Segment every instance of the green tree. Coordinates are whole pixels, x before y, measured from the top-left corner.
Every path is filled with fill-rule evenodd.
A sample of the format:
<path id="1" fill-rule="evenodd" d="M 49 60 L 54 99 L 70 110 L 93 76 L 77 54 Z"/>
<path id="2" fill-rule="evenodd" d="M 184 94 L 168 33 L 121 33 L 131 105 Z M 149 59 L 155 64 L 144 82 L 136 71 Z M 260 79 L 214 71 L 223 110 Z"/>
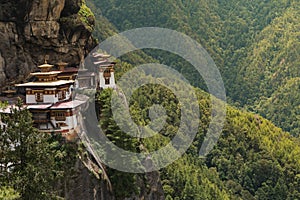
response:
<path id="1" fill-rule="evenodd" d="M 19 102 L 16 108 L 11 108 L 11 114 L 1 116 L 6 125 L 6 129 L 0 128 L 0 141 L 1 145 L 0 152 L 1 156 L 0 160 L 1 166 L 1 174 L 0 179 L 2 184 L 14 188 L 20 195 L 22 199 L 51 199 L 59 195 L 58 185 L 59 181 L 69 169 L 65 169 L 74 167 L 74 157 L 75 153 L 68 149 L 64 149 L 59 140 L 54 140 L 52 136 L 48 134 L 39 132 L 33 125 L 31 113 L 23 107 L 22 102 Z"/>
<path id="2" fill-rule="evenodd" d="M 20 196 L 14 189 L 6 187 L 1 187 L 0 190 L 0 199 L 7 200 L 15 200 L 20 198 Z"/>

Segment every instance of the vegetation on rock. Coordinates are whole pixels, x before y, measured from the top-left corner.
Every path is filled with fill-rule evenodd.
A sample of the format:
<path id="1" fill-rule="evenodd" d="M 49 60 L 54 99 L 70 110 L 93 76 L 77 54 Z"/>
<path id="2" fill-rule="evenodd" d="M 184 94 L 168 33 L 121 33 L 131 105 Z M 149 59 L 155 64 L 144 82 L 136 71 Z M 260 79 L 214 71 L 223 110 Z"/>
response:
<path id="1" fill-rule="evenodd" d="M 95 21 L 95 17 L 93 13 L 90 9 L 89 6 L 88 8 L 84 2 L 81 6 L 79 11 L 78 14 L 79 15 L 81 20 L 86 26 L 86 28 L 92 32 L 94 28 Z"/>

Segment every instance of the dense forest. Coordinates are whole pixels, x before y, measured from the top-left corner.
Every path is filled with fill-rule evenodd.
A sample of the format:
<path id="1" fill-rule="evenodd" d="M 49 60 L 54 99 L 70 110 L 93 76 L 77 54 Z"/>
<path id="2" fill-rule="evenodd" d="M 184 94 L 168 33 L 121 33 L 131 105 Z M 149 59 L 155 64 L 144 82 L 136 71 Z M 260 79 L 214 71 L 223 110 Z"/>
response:
<path id="1" fill-rule="evenodd" d="M 94 36 L 100 42 L 119 32 L 134 28 L 151 26 L 168 28 L 183 32 L 197 41 L 209 52 L 221 72 L 229 99 L 226 114 L 226 119 L 221 136 L 213 150 L 205 157 L 199 157 L 199 151 L 211 121 L 211 100 L 203 81 L 188 62 L 173 54 L 158 50 L 136 51 L 119 58 L 115 71 L 117 80 L 127 71 L 137 65 L 150 62 L 158 62 L 171 66 L 180 72 L 191 82 L 198 101 L 193 103 L 200 107 L 200 119 L 195 120 L 199 125 L 199 130 L 191 146 L 183 156 L 172 164 L 159 171 L 160 183 L 163 190 L 163 198 L 168 200 L 217 199 L 300 199 L 300 141 L 299 137 L 300 123 L 299 71 L 300 33 L 300 3 L 295 0 L 262 1 L 214 0 L 210 1 L 206 0 L 140 0 L 136 1 L 106 0 L 88 0 L 87 3 L 96 17 Z M 4 170 L 0 172 L 0 199 L 68 199 L 66 195 L 67 186 L 74 175 L 74 168 L 76 161 L 82 155 L 82 143 L 77 144 L 66 142 L 60 136 L 40 134 L 32 125 L 30 113 L 22 108 L 21 101 L 11 116 L 2 118 L 9 126 L 0 128 L 0 162 Z M 143 139 L 132 138 L 125 134 L 116 123 L 111 110 L 111 98 L 114 91 L 110 89 L 104 90 L 96 94 L 99 123 L 107 137 L 118 146 L 134 152 L 150 152 L 165 146 L 174 136 L 178 130 L 180 119 L 180 104 L 173 92 L 159 85 L 149 84 L 135 90 L 129 103 L 129 108 L 133 121 L 137 124 L 143 126 L 150 124 L 149 108 L 157 101 L 166 109 L 166 124 L 154 137 Z M 112 185 L 114 197 L 119 200 L 142 195 L 142 180 L 147 180 L 147 174 L 134 174 L 122 172 L 106 167 L 107 174 Z M 152 79 L 144 74 L 143 79 Z M 180 83 L 175 83 L 175 87 L 180 88 Z M 168 81 L 161 77 L 161 82 Z M 8 106 L 2 103 L 1 107 Z"/>
<path id="2" fill-rule="evenodd" d="M 256 112 L 271 120 L 280 127 L 294 135 L 298 135 L 297 128 L 293 122 L 295 117 L 299 119 L 299 106 L 292 106 L 293 102 L 297 102 L 297 96 L 289 95 L 292 99 L 281 104 L 294 110 L 292 115 L 285 112 L 276 113 L 271 109 L 261 108 L 261 102 L 271 98 L 283 87 L 290 82 L 295 81 L 299 74 L 299 54 L 300 50 L 299 37 L 300 32 L 299 19 L 300 5 L 298 1 L 289 0 L 271 1 L 240 1 L 236 0 L 222 1 L 191 1 L 170 0 L 166 2 L 154 0 L 148 1 L 105 1 L 89 0 L 90 6 L 95 13 L 98 20 L 95 35 L 101 40 L 118 31 L 123 31 L 134 28 L 151 26 L 168 28 L 182 32 L 199 42 L 212 56 L 222 74 L 229 100 L 234 106 L 245 107 L 249 110 Z M 194 85 L 203 89 L 206 88 L 198 74 L 194 73 L 188 64 L 176 57 L 165 52 L 155 51 L 147 51 L 148 55 L 182 72 Z M 139 64 L 138 60 L 133 60 L 133 64 Z M 102 34 L 103 30 L 109 34 Z"/>
<path id="3" fill-rule="evenodd" d="M 198 133 L 192 145 L 183 157 L 160 171 L 160 177 L 166 199 L 296 199 L 300 198 L 299 184 L 300 164 L 300 141 L 279 129 L 270 122 L 259 116 L 228 107 L 226 121 L 222 135 L 216 147 L 205 159 L 198 156 L 200 145 L 207 130 L 211 112 L 209 95 L 195 88 L 201 114 L 200 127 Z M 21 195 L 22 199 L 56 199 L 63 194 L 62 187 L 72 176 L 75 157 L 79 156 L 79 148 L 76 144 L 67 143 L 55 136 L 43 135 L 33 128 L 29 112 L 16 108 L 13 117 L 7 118 L 9 127 L 6 131 L 1 133 L 1 141 L 6 143 L 1 145 L 1 163 L 6 163 L 7 168 L 15 166 L 1 176 L 1 182 L 6 184 L 1 190 L 1 195 L 8 196 L 14 199 Z M 140 89 L 133 94 L 133 99 L 130 104 L 130 109 L 136 124 L 149 124 L 148 110 L 153 101 L 160 101 L 167 111 L 167 123 L 158 135 L 153 138 L 142 140 L 133 139 L 125 135 L 116 124 L 111 112 L 110 106 L 112 90 L 106 90 L 97 95 L 100 104 L 101 114 L 100 123 L 109 139 L 122 148 L 135 151 L 153 151 L 163 146 L 173 137 L 178 127 L 178 109 L 173 109 L 179 106 L 171 92 L 160 86 L 150 85 Z M 144 175 L 123 173 L 108 168 L 108 174 L 117 199 L 122 199 L 139 193 L 139 177 Z M 145 149 L 138 148 L 142 143 Z M 11 148 L 11 144 L 15 144 L 15 148 Z"/>
<path id="4" fill-rule="evenodd" d="M 97 21 L 95 35 L 101 41 L 117 32 L 142 27 L 161 27 L 168 28 L 182 32 L 196 40 L 210 53 L 222 74 L 227 92 L 228 102 L 238 108 L 259 114 L 247 114 L 246 121 L 236 113 L 228 111 L 228 120 L 237 120 L 237 126 L 227 122 L 223 133 L 226 137 L 219 141 L 219 145 L 204 163 L 209 169 L 216 168 L 220 179 L 236 197 L 244 199 L 277 199 L 298 198 L 287 195 L 280 196 L 281 191 L 285 190 L 291 192 L 291 188 L 278 188 L 281 183 L 281 177 L 275 181 L 264 171 L 273 164 L 269 162 L 281 153 L 270 150 L 262 150 L 255 156 L 250 154 L 261 148 L 254 144 L 260 140 L 263 134 L 269 139 L 262 139 L 271 147 L 274 142 L 270 141 L 271 135 L 281 130 L 273 127 L 277 130 L 267 128 L 259 132 L 249 124 L 247 128 L 243 126 L 253 120 L 260 124 L 261 120 L 260 115 L 270 120 L 279 127 L 288 132 L 285 136 L 297 142 L 291 148 L 296 148 L 300 145 L 298 139 L 290 137 L 289 134 L 298 137 L 300 113 L 299 100 L 299 69 L 300 35 L 299 19 L 300 5 L 298 1 L 239 1 L 235 0 L 225 1 L 182 1 L 178 0 L 160 1 L 104 1 L 90 0 L 89 5 L 96 14 Z M 161 63 L 171 66 L 178 70 L 195 86 L 206 90 L 206 86 L 189 64 L 177 56 L 166 52 L 155 50 L 145 50 L 141 52 L 136 52 L 122 58 L 125 67 L 120 70 L 121 74 L 130 68 L 130 64 L 135 65 L 152 61 L 147 55 Z M 191 194 L 195 195 L 189 199 L 205 199 L 210 198 L 197 196 L 195 191 L 204 191 L 196 188 Z M 235 149 L 228 150 L 222 145 L 227 144 L 227 148 L 231 148 L 227 141 L 235 143 Z M 174 185 L 165 187 L 173 191 L 187 191 L 182 188 L 174 190 Z M 173 198 L 188 199 L 190 197 L 171 195 Z M 244 163 L 239 165 L 236 156 L 240 156 Z M 238 132 L 244 130 L 246 135 L 240 137 Z M 255 139 L 247 135 L 254 130 Z M 195 186 L 200 183 L 187 184 L 183 187 Z M 274 165 L 283 167 L 280 160 Z M 226 129 L 231 129 L 235 133 L 226 133 Z M 266 154 L 271 152 L 275 153 L 270 158 Z M 249 176 L 247 174 L 257 174 L 257 178 Z M 196 161 L 184 161 L 191 165 Z M 267 189 L 271 184 L 274 189 Z M 267 126 L 271 125 L 270 121 L 266 122 Z M 226 156 L 227 152 L 234 156 Z M 260 168 L 261 172 L 253 171 Z M 103 35 L 103 31 L 110 34 Z M 243 152 L 248 159 L 242 156 Z M 259 181 L 258 177 L 265 179 Z M 289 186 L 291 180 L 287 180 Z M 174 169 L 167 172 L 174 172 Z M 295 179 L 295 183 L 300 181 Z"/>
<path id="5" fill-rule="evenodd" d="M 198 103 L 202 114 L 200 122 L 201 124 L 195 140 L 185 155 L 174 163 L 161 170 L 161 179 L 166 197 L 166 199 L 271 199 L 295 199 L 299 198 L 299 152 L 300 148 L 298 139 L 292 137 L 275 126 L 270 122 L 257 115 L 239 111 L 228 106 L 226 123 L 221 137 L 216 148 L 204 159 L 198 157 L 199 149 L 203 140 L 203 137 L 207 131 L 210 118 L 210 103 L 209 96 L 201 91 L 197 90 Z M 110 98 L 112 91 L 110 90 L 103 92 L 98 97 L 102 106 L 101 123 L 111 141 L 117 145 L 127 149 L 134 149 L 141 144 L 149 151 L 157 150 L 169 142 L 172 138 L 178 127 L 178 109 L 173 109 L 178 107 L 174 95 L 160 86 L 149 85 L 139 89 L 133 94 L 133 98 L 130 109 L 134 119 L 137 124 L 145 124 L 149 123 L 148 110 L 153 101 L 161 101 L 161 103 L 168 112 L 167 123 L 161 131 L 159 135 L 151 139 L 139 140 L 131 140 L 127 138 L 124 143 L 124 134 L 114 122 L 110 108 Z M 123 196 L 130 195 L 128 188 L 125 191 L 126 185 L 120 184 L 120 180 L 129 179 L 129 174 L 123 173 L 117 177 L 120 178 L 111 184 L 117 188 L 117 191 L 124 191 L 119 195 Z M 135 181 L 134 176 L 130 180 Z"/>

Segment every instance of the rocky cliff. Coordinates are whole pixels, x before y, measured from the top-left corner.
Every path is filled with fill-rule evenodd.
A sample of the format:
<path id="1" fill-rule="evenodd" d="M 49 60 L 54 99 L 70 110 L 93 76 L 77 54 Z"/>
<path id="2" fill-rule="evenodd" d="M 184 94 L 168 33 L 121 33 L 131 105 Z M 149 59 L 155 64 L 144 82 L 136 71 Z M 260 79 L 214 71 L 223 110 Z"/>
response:
<path id="1" fill-rule="evenodd" d="M 92 49 L 95 43 L 91 36 L 94 23 L 94 16 L 85 5 L 84 0 L 0 0 L 0 86 L 6 85 L 24 80 L 31 71 L 35 70 L 36 66 L 44 62 L 45 57 L 49 57 L 48 63 L 56 63 L 60 61 L 67 62 L 72 65 L 77 65 L 82 57 Z"/>
<path id="2" fill-rule="evenodd" d="M 81 59 L 92 50 L 96 43 L 91 35 L 95 21 L 94 15 L 85 4 L 84 0 L 0 0 L 0 93 L 2 87 L 24 81 L 32 71 L 36 70 L 38 65 L 43 63 L 46 59 L 48 63 L 54 64 L 61 61 L 66 62 L 73 66 L 78 65 Z M 115 190 L 108 187 L 107 182 L 103 179 L 97 178 L 87 166 L 78 159 L 74 167 L 74 174 L 66 178 L 64 183 L 57 183 L 57 190 L 63 198 L 72 200 L 85 199 L 115 200 Z M 138 175 L 137 185 L 141 190 L 124 200 L 136 200 L 140 199 L 151 200 L 160 200 L 164 199 L 163 191 L 160 181 L 159 172 L 154 172 L 144 175 Z M 134 187 L 129 184 L 128 187 Z"/>

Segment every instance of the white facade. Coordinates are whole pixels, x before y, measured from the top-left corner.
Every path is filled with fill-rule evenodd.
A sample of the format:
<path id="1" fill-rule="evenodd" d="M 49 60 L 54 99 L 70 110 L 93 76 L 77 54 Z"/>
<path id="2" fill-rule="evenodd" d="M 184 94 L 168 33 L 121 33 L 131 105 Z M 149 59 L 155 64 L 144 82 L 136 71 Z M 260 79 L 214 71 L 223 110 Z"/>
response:
<path id="1" fill-rule="evenodd" d="M 55 98 L 55 95 L 45 95 L 44 93 L 43 98 L 43 103 L 55 103 L 59 101 L 57 95 Z"/>
<path id="2" fill-rule="evenodd" d="M 35 95 L 32 95 L 26 94 L 26 104 L 36 104 L 37 103 L 36 100 Z"/>
<path id="3" fill-rule="evenodd" d="M 38 101 L 37 103 L 36 99 L 36 95 L 35 94 L 31 95 L 27 94 L 26 97 L 26 103 L 29 104 L 47 103 L 56 103 L 60 100 L 58 100 L 58 96 L 55 97 L 55 95 L 48 95 L 42 94 L 42 101 Z"/>
<path id="4" fill-rule="evenodd" d="M 50 126 L 51 128 L 51 124 L 39 124 L 38 129 L 43 130 L 48 130 L 49 128 Z"/>
<path id="5" fill-rule="evenodd" d="M 104 76 L 104 72 L 101 72 L 100 70 L 99 75 L 99 87 L 104 89 L 111 88 L 116 88 L 114 73 L 115 72 L 110 72 L 111 75 L 107 81 Z"/>
<path id="6" fill-rule="evenodd" d="M 66 93 L 64 94 L 65 98 L 61 98 L 60 96 L 61 96 L 63 91 L 60 91 L 56 94 L 46 94 L 43 92 L 42 91 L 38 93 L 30 94 L 26 94 L 26 103 L 29 104 L 47 103 L 53 103 L 53 104 L 58 102 L 61 101 L 67 100 L 71 97 L 72 93 L 71 91 L 71 87 L 68 89 L 70 90 L 64 91 Z M 37 98 L 37 94 L 39 94 L 39 98 Z M 51 91 L 55 92 L 55 90 L 48 90 Z M 37 99 L 41 99 L 39 100 L 37 102 Z M 45 91 L 47 91 L 46 89 Z"/>
<path id="7" fill-rule="evenodd" d="M 75 129 L 78 125 L 77 119 L 76 115 L 72 115 L 72 116 L 66 118 L 66 124 L 68 125 L 68 129 Z"/>

